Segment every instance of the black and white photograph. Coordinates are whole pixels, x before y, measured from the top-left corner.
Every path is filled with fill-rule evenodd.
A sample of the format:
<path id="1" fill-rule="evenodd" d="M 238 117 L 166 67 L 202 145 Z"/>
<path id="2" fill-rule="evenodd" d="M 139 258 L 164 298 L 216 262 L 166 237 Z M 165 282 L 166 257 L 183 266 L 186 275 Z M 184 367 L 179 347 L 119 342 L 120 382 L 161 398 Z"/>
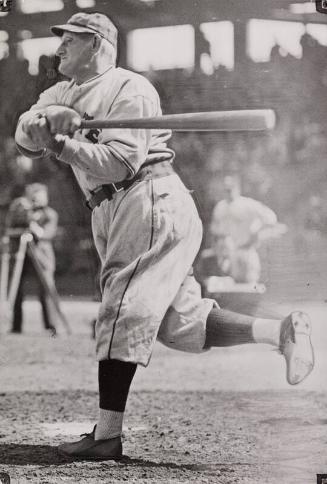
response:
<path id="1" fill-rule="evenodd" d="M 317 484 L 327 480 L 327 135 L 327 6 L 325 0 L 0 0 L 0 483 L 170 484 Z"/>

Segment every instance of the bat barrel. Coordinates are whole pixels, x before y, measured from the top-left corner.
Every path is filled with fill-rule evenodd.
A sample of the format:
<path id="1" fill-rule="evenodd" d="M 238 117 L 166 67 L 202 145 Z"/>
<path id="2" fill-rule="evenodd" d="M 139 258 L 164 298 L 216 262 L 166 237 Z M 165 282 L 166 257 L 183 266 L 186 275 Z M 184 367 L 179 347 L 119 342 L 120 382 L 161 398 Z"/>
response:
<path id="1" fill-rule="evenodd" d="M 236 131 L 261 131 L 273 129 L 276 121 L 275 112 L 271 109 L 259 109 L 257 110 L 214 111 L 212 112 L 192 113 L 174 114 L 155 117 L 132 119 L 126 119 L 112 120 L 108 119 L 102 120 L 83 120 L 80 127 L 82 129 L 90 129 L 94 128 L 101 129 L 169 129 L 177 131 L 223 131 L 227 132 Z"/>

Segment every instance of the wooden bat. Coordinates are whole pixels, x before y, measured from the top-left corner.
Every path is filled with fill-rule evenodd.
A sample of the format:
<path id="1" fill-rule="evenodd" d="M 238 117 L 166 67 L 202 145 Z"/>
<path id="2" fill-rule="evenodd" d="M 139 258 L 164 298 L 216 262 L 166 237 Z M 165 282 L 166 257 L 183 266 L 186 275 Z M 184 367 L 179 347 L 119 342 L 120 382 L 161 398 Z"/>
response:
<path id="1" fill-rule="evenodd" d="M 274 128 L 276 120 L 275 112 L 271 109 L 258 109 L 256 110 L 213 111 L 211 112 L 189 113 L 165 115 L 156 117 L 140 118 L 133 119 L 129 118 L 116 120 L 105 119 L 101 120 L 82 120 L 79 129 L 101 129 L 99 128 L 108 129 L 122 128 L 137 129 L 169 129 L 177 131 L 221 131 L 225 132 L 236 131 L 262 131 Z"/>

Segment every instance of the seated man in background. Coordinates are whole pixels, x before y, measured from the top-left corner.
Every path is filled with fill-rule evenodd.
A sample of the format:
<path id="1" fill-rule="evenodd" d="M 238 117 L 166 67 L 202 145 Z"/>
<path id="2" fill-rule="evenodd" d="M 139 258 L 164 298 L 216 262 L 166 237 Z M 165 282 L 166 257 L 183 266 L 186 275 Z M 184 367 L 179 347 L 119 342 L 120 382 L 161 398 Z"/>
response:
<path id="1" fill-rule="evenodd" d="M 29 231 L 33 236 L 35 244 L 35 254 L 43 270 L 45 276 L 50 284 L 54 284 L 55 258 L 52 242 L 52 240 L 56 234 L 58 218 L 57 212 L 48 206 L 48 191 L 46 185 L 35 183 L 27 186 L 25 192 L 26 196 L 14 200 L 10 207 L 7 222 L 7 228 L 9 231 L 13 228 L 22 230 L 22 232 Z M 23 314 L 22 307 L 28 275 L 33 274 L 36 278 L 38 285 L 39 298 L 41 303 L 44 326 L 52 335 L 56 334 L 56 330 L 54 321 L 55 316 L 52 304 L 40 279 L 36 273 L 33 265 L 27 253 L 26 254 L 13 310 L 13 319 L 12 332 L 17 333 L 22 333 Z M 13 240 L 13 251 L 18 250 L 18 245 L 17 241 Z M 19 231 L 16 236 L 19 237 Z"/>
<path id="2" fill-rule="evenodd" d="M 251 198 L 242 196 L 240 180 L 236 175 L 225 177 L 223 183 L 225 198 L 217 203 L 214 209 L 210 229 L 214 242 L 214 250 L 216 254 L 218 266 L 223 274 L 230 276 L 238 283 L 255 283 L 259 281 L 261 272 L 261 265 L 259 255 L 257 250 L 262 240 L 273 235 L 273 228 L 281 225 L 277 223 L 277 216 L 271 209 L 260 202 Z"/>

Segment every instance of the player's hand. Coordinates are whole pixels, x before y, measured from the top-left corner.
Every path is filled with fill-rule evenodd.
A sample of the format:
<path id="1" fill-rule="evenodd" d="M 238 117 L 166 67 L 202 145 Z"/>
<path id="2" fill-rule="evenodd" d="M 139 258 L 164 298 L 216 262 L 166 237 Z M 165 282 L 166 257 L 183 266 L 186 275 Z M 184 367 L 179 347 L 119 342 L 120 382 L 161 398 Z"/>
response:
<path id="1" fill-rule="evenodd" d="M 23 128 L 24 132 L 28 135 L 35 144 L 37 146 L 44 148 L 48 147 L 53 141 L 53 137 L 50 131 L 48 122 L 45 116 L 40 114 L 37 114 L 25 122 L 24 123 Z"/>
<path id="2" fill-rule="evenodd" d="M 74 110 L 70 108 L 63 106 L 54 105 L 46 108 L 44 114 L 48 123 L 50 132 L 52 135 L 59 134 L 67 135 L 71 135 L 80 127 L 81 123 L 81 118 L 79 114 Z"/>
<path id="3" fill-rule="evenodd" d="M 260 236 L 259 232 L 257 233 L 253 233 L 251 234 L 246 242 L 242 244 L 238 245 L 238 249 L 248 250 L 249 249 L 253 247 L 256 247 L 259 242 L 259 238 Z"/>
<path id="4" fill-rule="evenodd" d="M 29 225 L 29 228 L 33 236 L 35 236 L 37 239 L 38 240 L 42 238 L 44 234 L 44 230 L 37 222 L 33 221 L 31 221 Z"/>
<path id="5" fill-rule="evenodd" d="M 38 114 L 25 122 L 23 128 L 25 132 L 31 139 L 36 146 L 46 149 L 57 154 L 61 151 L 62 147 L 61 141 L 62 135 L 53 135 L 50 131 L 50 127 L 47 119 L 44 115 Z"/>

